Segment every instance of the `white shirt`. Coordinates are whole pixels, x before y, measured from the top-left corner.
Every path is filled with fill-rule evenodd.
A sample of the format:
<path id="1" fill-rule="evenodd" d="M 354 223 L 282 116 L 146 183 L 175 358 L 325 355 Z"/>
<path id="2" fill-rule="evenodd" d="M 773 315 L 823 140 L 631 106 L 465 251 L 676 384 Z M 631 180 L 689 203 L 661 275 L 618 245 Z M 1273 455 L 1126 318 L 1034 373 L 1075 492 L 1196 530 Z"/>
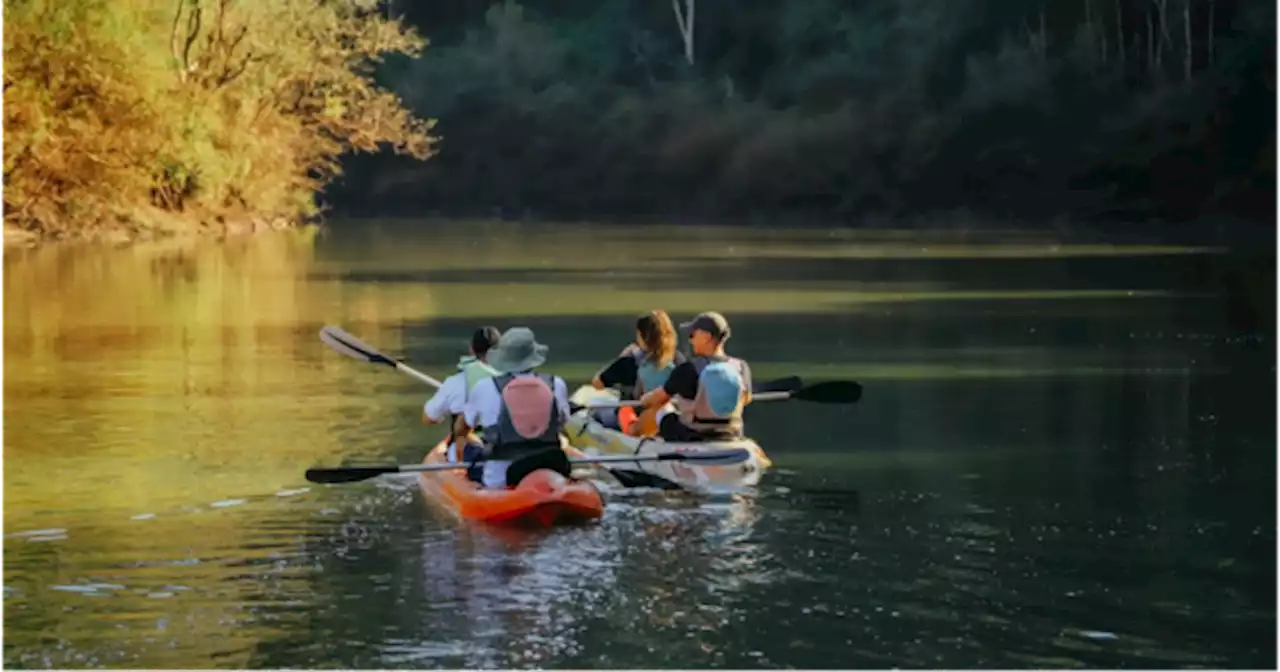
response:
<path id="1" fill-rule="evenodd" d="M 465 372 L 459 372 L 445 379 L 439 389 L 424 405 L 424 414 L 434 422 L 443 422 L 449 414 L 461 414 L 465 407 L 467 395 L 467 384 Z"/>
<path id="2" fill-rule="evenodd" d="M 496 385 L 492 380 L 486 380 L 471 390 L 469 400 L 463 412 L 467 425 L 473 428 L 486 428 L 496 426 L 501 412 L 502 401 Z M 566 382 L 558 376 L 554 378 L 553 393 L 563 421 L 567 420 L 570 410 Z M 522 377 L 535 375 L 529 372 L 516 375 Z"/>

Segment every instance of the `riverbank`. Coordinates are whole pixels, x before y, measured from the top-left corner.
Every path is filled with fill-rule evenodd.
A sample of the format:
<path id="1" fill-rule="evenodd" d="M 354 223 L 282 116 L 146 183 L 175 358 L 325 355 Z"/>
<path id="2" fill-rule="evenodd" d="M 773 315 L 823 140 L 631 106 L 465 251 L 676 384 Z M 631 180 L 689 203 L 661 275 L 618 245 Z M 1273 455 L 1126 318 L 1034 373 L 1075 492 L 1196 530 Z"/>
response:
<path id="1" fill-rule="evenodd" d="M 28 230 L 5 223 L 3 227 L 3 249 L 28 248 L 53 243 L 120 245 L 166 239 L 220 239 L 244 236 L 267 231 L 279 231 L 316 226 L 311 223 L 282 219 L 246 219 L 232 222 L 164 227 L 128 227 L 81 230 L 62 230 L 47 234 Z"/>
<path id="2" fill-rule="evenodd" d="M 437 213 L 372 216 L 338 210 L 323 218 L 243 218 L 232 221 L 192 224 L 176 220 L 165 226 L 103 228 L 81 231 L 59 230 L 46 235 L 4 223 L 3 244 L 5 249 L 63 242 L 117 245 L 161 239 L 216 239 L 301 228 L 327 229 L 335 224 L 348 227 L 352 221 L 366 222 L 370 226 L 393 229 L 403 234 L 454 227 L 568 227 L 581 231 L 583 236 L 610 235 L 621 229 L 640 228 L 651 230 L 656 236 L 675 241 L 686 231 L 727 231 L 782 230 L 800 232 L 824 231 L 835 237 L 890 231 L 945 238 L 960 243 L 982 243 L 993 236 L 1006 240 L 1011 237 L 1055 244 L 1215 246 L 1246 250 L 1274 250 L 1277 238 L 1273 224 L 1226 215 L 1174 222 L 1158 219 L 1122 222 L 1080 219 L 1066 216 L 1039 219 L 990 217 L 967 208 L 903 216 L 869 214 L 856 220 L 832 221 L 798 214 L 754 215 L 739 218 L 682 216 L 604 215 L 583 219 L 507 213 L 461 216 Z"/>

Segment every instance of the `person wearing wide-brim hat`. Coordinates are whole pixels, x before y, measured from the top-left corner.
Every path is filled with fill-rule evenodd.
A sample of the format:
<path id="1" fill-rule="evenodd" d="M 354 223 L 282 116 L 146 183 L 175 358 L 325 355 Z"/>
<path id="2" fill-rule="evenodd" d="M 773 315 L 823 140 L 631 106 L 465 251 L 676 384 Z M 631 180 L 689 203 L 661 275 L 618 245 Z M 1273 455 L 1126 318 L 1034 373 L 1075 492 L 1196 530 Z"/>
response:
<path id="1" fill-rule="evenodd" d="M 677 412 L 661 411 L 658 417 L 659 436 L 668 441 L 690 442 L 734 439 L 743 437 L 743 410 L 751 399 L 752 376 L 749 365 L 743 360 L 727 355 L 724 347 L 732 332 L 727 319 L 719 312 L 704 312 L 679 327 L 688 331 L 694 357 L 674 368 L 662 387 L 648 392 L 641 399 L 644 409 L 660 408 L 673 401 Z"/>
<path id="2" fill-rule="evenodd" d="M 562 378 L 535 371 L 547 360 L 548 346 L 538 343 L 532 330 L 525 327 L 514 327 L 502 334 L 497 343 L 488 353 L 487 363 L 499 374 L 473 389 L 464 412 L 465 424 L 471 428 L 482 428 L 487 457 L 484 464 L 483 481 L 486 488 L 514 487 L 526 475 L 537 469 L 548 468 L 569 477 L 570 465 L 561 448 L 560 434 L 569 416 L 567 384 Z"/>

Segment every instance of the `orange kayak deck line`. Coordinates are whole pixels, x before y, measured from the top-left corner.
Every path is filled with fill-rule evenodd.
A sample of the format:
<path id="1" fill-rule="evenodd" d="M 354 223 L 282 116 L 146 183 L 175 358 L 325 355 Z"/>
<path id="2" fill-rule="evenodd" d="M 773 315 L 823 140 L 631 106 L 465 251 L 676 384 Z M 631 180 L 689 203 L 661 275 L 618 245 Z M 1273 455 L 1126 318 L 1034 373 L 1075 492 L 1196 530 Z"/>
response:
<path id="1" fill-rule="evenodd" d="M 584 523 L 602 517 L 605 502 L 596 487 L 588 481 L 568 478 L 550 470 L 540 469 L 527 475 L 515 489 L 486 489 L 467 478 L 465 469 L 420 472 L 419 481 L 423 492 L 464 519 L 495 525 L 538 528 L 566 524 Z M 424 457 L 424 464 L 446 463 L 446 438 Z"/>

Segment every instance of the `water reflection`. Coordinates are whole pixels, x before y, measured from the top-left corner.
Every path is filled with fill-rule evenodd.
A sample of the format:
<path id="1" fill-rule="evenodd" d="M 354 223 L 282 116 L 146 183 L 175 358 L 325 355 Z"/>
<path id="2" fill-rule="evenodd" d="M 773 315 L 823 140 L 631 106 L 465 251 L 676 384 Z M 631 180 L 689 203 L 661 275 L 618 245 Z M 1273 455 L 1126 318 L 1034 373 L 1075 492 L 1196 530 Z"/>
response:
<path id="1" fill-rule="evenodd" d="M 1274 660 L 1274 401 L 1264 393 L 1273 370 L 1257 335 L 1243 338 L 1223 326 L 1224 305 L 1210 282 L 1218 250 L 1048 249 L 1041 239 L 918 239 L 885 232 L 739 231 L 682 229 L 682 241 L 624 227 L 496 236 L 490 245 L 464 226 L 416 236 L 377 224 L 324 235 L 280 234 L 233 242 L 5 251 L 5 663 L 25 667 L 408 667 L 1262 666 Z M 318 488 L 301 480 L 305 466 L 346 460 L 416 462 L 439 435 L 417 423 L 428 390 L 392 372 L 338 357 L 315 339 L 320 324 L 337 323 L 432 373 L 444 374 L 478 319 L 527 323 L 552 345 L 553 371 L 578 382 L 616 352 L 634 312 L 656 306 L 687 314 L 721 300 L 735 323 L 735 343 L 760 377 L 856 378 L 870 391 L 854 409 L 795 403 L 752 406 L 748 427 L 778 464 L 752 494 L 707 502 L 605 486 L 609 507 L 598 525 L 537 535 L 496 533 L 463 524 L 426 503 L 412 477 Z M 727 298 L 700 291 L 688 261 L 742 288 Z M 617 268 L 642 242 L 657 260 L 641 272 Z"/>
<path id="2" fill-rule="evenodd" d="M 314 240 L 302 233 L 222 246 L 211 243 L 158 244 L 120 249 L 54 247 L 5 253 L 5 352 L 7 529 L 75 525 L 63 514 L 78 511 L 110 512 L 125 517 L 246 496 L 264 495 L 297 485 L 299 464 L 359 451 L 362 445 L 342 442 L 344 432 L 359 438 L 385 416 L 385 405 L 369 394 L 345 396 L 351 366 L 323 354 L 298 333 L 313 331 L 326 318 L 372 320 L 371 336 L 393 347 L 398 343 L 397 321 L 405 317 L 404 303 L 386 293 L 309 285 L 305 277 L 314 254 Z"/>

